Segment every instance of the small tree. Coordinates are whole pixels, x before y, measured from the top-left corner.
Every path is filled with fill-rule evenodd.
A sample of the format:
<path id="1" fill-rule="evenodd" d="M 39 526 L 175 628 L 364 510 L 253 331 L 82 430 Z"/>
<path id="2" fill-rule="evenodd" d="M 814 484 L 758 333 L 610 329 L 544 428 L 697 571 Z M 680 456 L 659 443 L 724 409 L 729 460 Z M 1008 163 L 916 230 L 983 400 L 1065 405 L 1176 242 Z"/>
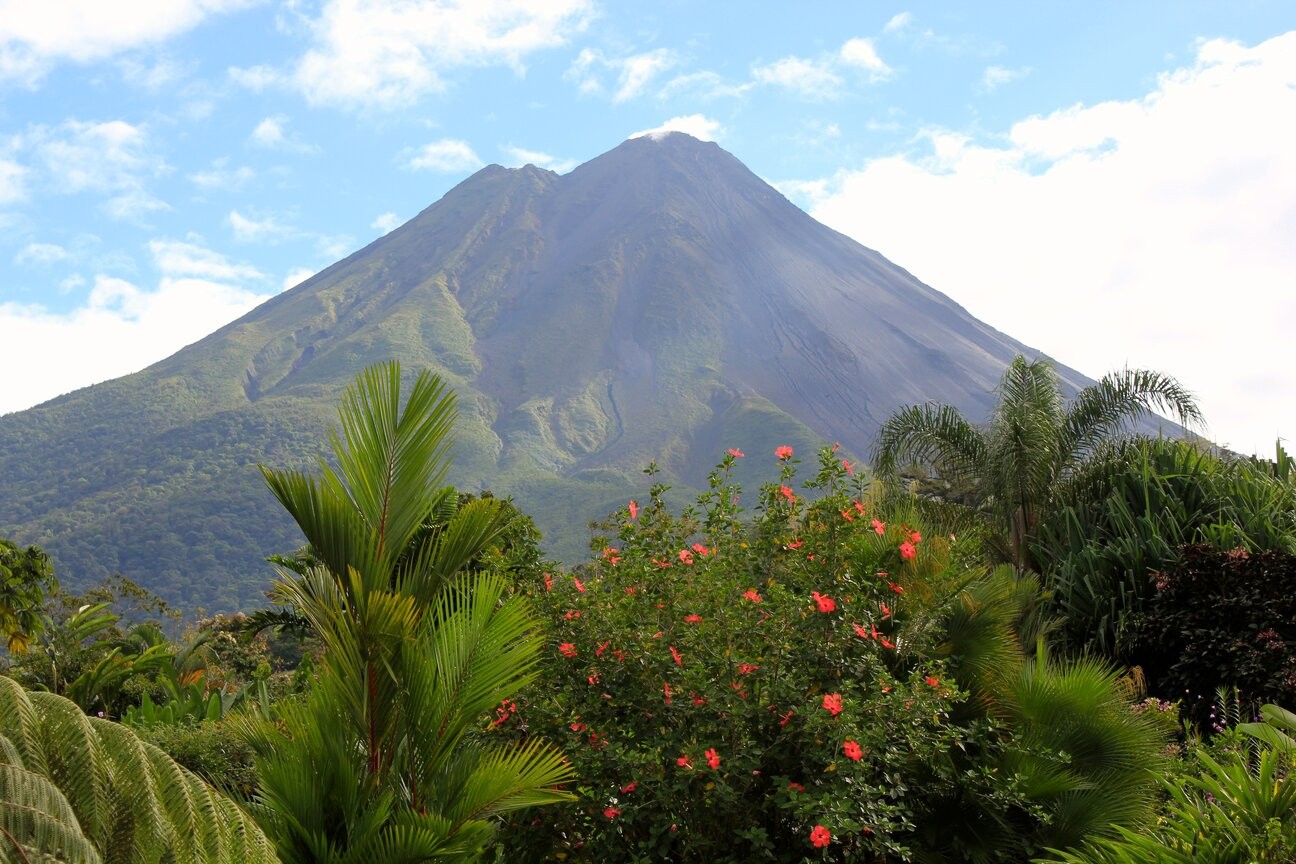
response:
<path id="1" fill-rule="evenodd" d="M 504 512 L 494 499 L 480 499 L 460 507 L 454 490 L 443 488 L 454 412 L 453 396 L 435 376 L 420 374 L 403 401 L 399 365 L 393 362 L 363 371 L 342 399 L 341 430 L 330 434 L 336 469 L 322 458 L 317 475 L 262 469 L 273 492 L 302 528 L 310 547 L 305 566 L 283 571 L 275 595 L 306 619 L 325 647 L 319 675 L 306 701 L 282 707 L 279 724 L 253 733 L 262 783 L 259 814 L 285 862 L 474 861 L 494 832 L 492 818 L 503 811 L 565 799 L 554 787 L 571 776 L 559 753 L 537 740 L 518 747 L 484 742 L 473 734 L 496 706 L 534 678 L 541 638 L 524 598 L 507 597 L 507 581 L 477 568 L 484 554 L 508 527 Z"/>
<path id="2" fill-rule="evenodd" d="M 15 654 L 27 653 L 31 640 L 43 630 L 43 620 L 41 616 L 47 595 L 57 590 L 58 586 L 48 555 L 35 545 L 22 550 L 10 541 L 0 538 L 0 634 L 5 637 L 9 651 Z"/>

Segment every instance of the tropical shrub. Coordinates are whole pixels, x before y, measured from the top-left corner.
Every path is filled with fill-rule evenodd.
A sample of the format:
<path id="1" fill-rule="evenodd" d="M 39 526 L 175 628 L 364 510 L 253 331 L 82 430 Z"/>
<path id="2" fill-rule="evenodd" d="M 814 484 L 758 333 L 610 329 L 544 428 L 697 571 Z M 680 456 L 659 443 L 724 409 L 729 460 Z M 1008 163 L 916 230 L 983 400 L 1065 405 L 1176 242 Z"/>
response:
<path id="1" fill-rule="evenodd" d="M 1296 704 L 1296 621 L 1296 556 L 1278 552 L 1250 553 L 1241 548 L 1225 552 L 1207 545 L 1184 546 L 1177 561 L 1152 577 L 1154 592 L 1132 635 L 1132 651 L 1144 668 L 1154 692 L 1169 698 L 1211 693 L 1221 686 L 1236 686 L 1245 700 Z"/>
<path id="2" fill-rule="evenodd" d="M 0 860 L 81 863 L 165 864 L 182 861 L 248 864 L 277 861 L 262 831 L 239 808 L 122 725 L 86 715 L 73 702 L 50 693 L 27 693 L 10 678 L 0 678 Z"/>
<path id="3" fill-rule="evenodd" d="M 1082 668 L 1026 657 L 1021 641 L 1046 631 L 1038 582 L 1004 567 L 988 574 L 952 536 L 920 524 L 908 501 L 884 502 L 826 447 L 808 499 L 793 489 L 796 460 L 780 447 L 781 476 L 761 489 L 755 521 L 745 521 L 731 474 L 738 450 L 721 462 L 697 506 L 675 516 L 665 506 L 661 484 L 616 515 L 594 561 L 571 574 L 546 573 L 527 588 L 553 624 L 544 687 L 498 708 L 493 735 L 561 735 L 580 781 L 578 806 L 515 819 L 504 840 L 506 860 L 641 861 L 839 860 L 1016 861 L 1047 840 L 1057 844 L 1145 815 L 1155 757 L 1162 740 L 1133 714 L 1114 674 L 1095 663 Z M 1093 792 L 1099 783 L 1119 784 L 1121 792 L 1104 799 Z"/>
<path id="4" fill-rule="evenodd" d="M 1286 864 L 1296 859 L 1296 780 L 1292 780 L 1290 759 L 1272 748 L 1264 748 L 1254 758 L 1244 749 L 1227 754 L 1218 760 L 1200 747 L 1193 753 L 1201 768 L 1200 774 L 1181 783 L 1166 783 L 1168 802 L 1163 814 L 1140 831 L 1124 827 L 1118 829 L 1119 837 L 1093 839 L 1078 850 L 1053 851 L 1053 856 L 1036 860 L 1050 864 Z"/>
<path id="5" fill-rule="evenodd" d="M 1099 652 L 1131 664 L 1141 661 L 1130 652 L 1131 627 L 1154 594 L 1152 573 L 1171 566 L 1183 545 L 1205 543 L 1224 549 L 1296 551 L 1296 489 L 1285 452 L 1279 447 L 1275 464 L 1253 459 L 1227 459 L 1208 449 L 1182 441 L 1159 439 L 1121 442 L 1101 449 L 1062 490 L 1061 505 L 1044 516 L 1035 534 L 1033 555 L 1040 564 L 1064 627 L 1057 633 L 1071 653 Z"/>

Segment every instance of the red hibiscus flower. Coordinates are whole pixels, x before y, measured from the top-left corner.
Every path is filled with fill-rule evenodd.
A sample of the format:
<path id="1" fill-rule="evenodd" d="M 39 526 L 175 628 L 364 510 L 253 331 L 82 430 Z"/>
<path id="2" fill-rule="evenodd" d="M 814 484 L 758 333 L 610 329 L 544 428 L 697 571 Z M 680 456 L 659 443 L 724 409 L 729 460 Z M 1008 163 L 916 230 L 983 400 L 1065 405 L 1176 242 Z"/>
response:
<path id="1" fill-rule="evenodd" d="M 689 550 L 685 549 L 678 552 L 678 557 L 681 562 L 688 565 L 693 563 L 693 555 Z"/>
<path id="2" fill-rule="evenodd" d="M 749 589 L 741 596 L 745 599 L 753 603 L 761 603 L 763 599 L 760 594 L 753 589 Z"/>
<path id="3" fill-rule="evenodd" d="M 856 741 L 852 740 L 847 740 L 843 746 L 843 753 L 849 758 L 854 761 L 858 761 L 863 757 L 862 749 Z"/>
<path id="4" fill-rule="evenodd" d="M 543 575 L 544 580 L 545 590 L 548 591 L 552 590 L 554 582 L 552 577 L 550 573 L 546 572 Z"/>
<path id="5" fill-rule="evenodd" d="M 823 595 L 816 591 L 812 591 L 812 597 L 816 604 L 819 611 L 826 614 L 834 611 L 836 607 L 835 601 L 830 597 Z"/>
<path id="6" fill-rule="evenodd" d="M 875 518 L 871 520 L 871 524 L 876 534 L 881 535 L 885 534 L 885 523 Z"/>
<path id="7" fill-rule="evenodd" d="M 609 807 L 603 810 L 603 814 L 609 819 L 613 819 L 620 815 L 621 811 L 615 807 Z"/>
<path id="8" fill-rule="evenodd" d="M 823 695 L 822 707 L 835 717 L 841 713 L 843 709 L 842 700 L 840 694 L 836 693 Z"/>
<path id="9" fill-rule="evenodd" d="M 788 501 L 794 500 L 795 494 L 791 488 L 785 485 L 781 485 L 779 491 Z"/>
<path id="10" fill-rule="evenodd" d="M 828 829 L 821 825 L 817 825 L 810 831 L 810 839 L 813 845 L 817 848 L 821 848 L 830 845 L 831 841 L 831 834 Z"/>
<path id="11" fill-rule="evenodd" d="M 573 581 L 576 588 L 580 593 L 585 593 L 586 589 L 582 582 L 577 578 L 573 576 Z"/>
<path id="12" fill-rule="evenodd" d="M 805 787 L 801 784 L 794 781 L 789 781 L 787 789 L 803 793 L 805 792 Z"/>
<path id="13" fill-rule="evenodd" d="M 639 506 L 635 500 L 630 500 L 628 504 L 628 509 L 631 519 L 636 519 L 639 511 Z"/>
<path id="14" fill-rule="evenodd" d="M 740 663 L 738 667 L 739 674 L 746 675 L 758 670 L 760 667 L 758 664 Z"/>
<path id="15" fill-rule="evenodd" d="M 841 465 L 848 475 L 854 476 L 853 468 L 848 460 L 842 459 Z"/>
<path id="16" fill-rule="evenodd" d="M 899 549 L 900 556 L 904 560 L 910 560 L 914 558 L 916 554 L 916 547 L 911 543 L 907 541 L 900 544 Z"/>
<path id="17" fill-rule="evenodd" d="M 634 791 L 637 787 L 637 781 L 632 781 L 624 786 L 620 787 L 621 794 L 628 794 Z"/>
<path id="18" fill-rule="evenodd" d="M 927 684 L 932 687 L 939 687 L 941 682 L 940 683 L 939 679 L 931 676 L 925 676 L 924 679 Z"/>
<path id="19" fill-rule="evenodd" d="M 677 665 L 681 666 L 683 665 L 681 655 L 677 650 L 674 645 L 670 645 L 669 649 L 674 661 Z"/>
<path id="20" fill-rule="evenodd" d="M 711 748 L 705 751 L 704 755 L 710 768 L 714 771 L 720 767 L 721 760 L 715 748 Z"/>
<path id="21" fill-rule="evenodd" d="M 774 452 L 777 459 L 784 460 L 793 457 L 793 449 L 791 446 L 783 445 L 776 448 Z"/>
<path id="22" fill-rule="evenodd" d="M 735 448 L 729 448 L 728 451 L 729 455 L 735 458 L 744 458 L 745 454 L 739 449 Z"/>
<path id="23" fill-rule="evenodd" d="M 687 770 L 692 770 L 693 766 L 690 759 L 687 754 L 679 756 L 676 761 L 678 766 Z"/>
<path id="24" fill-rule="evenodd" d="M 695 614 L 690 614 L 685 616 L 683 620 L 687 623 L 701 623 L 703 619 L 699 615 Z"/>
<path id="25" fill-rule="evenodd" d="M 566 657 L 571 658 L 577 656 L 578 652 L 573 643 L 566 642 L 559 645 L 559 651 Z"/>

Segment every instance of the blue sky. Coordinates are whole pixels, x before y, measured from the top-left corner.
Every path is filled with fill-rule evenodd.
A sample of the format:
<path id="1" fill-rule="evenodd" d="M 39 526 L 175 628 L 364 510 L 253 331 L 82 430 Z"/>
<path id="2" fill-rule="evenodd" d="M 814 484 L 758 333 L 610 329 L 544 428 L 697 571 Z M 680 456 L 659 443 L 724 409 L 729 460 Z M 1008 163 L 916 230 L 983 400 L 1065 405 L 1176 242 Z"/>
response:
<path id="1" fill-rule="evenodd" d="M 816 217 L 888 256 L 989 323 L 1093 376 L 1126 364 L 1169 371 L 1200 396 L 1214 439 L 1269 454 L 1275 435 L 1296 436 L 1296 378 L 1290 346 L 1296 314 L 1296 8 L 1291 2 L 897 3 L 678 2 L 349 0 L 134 0 L 130 3 L 0 1 L 0 412 L 19 409 L 158 360 L 409 219 L 483 164 L 537 164 L 563 172 L 641 131 L 668 126 L 715 140 Z"/>

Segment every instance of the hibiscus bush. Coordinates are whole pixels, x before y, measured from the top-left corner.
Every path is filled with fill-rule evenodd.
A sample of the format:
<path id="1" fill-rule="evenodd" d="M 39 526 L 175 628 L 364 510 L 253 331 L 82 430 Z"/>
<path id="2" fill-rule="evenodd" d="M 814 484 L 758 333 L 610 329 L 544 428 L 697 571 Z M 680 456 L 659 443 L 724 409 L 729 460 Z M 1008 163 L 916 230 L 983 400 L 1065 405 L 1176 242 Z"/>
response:
<path id="1" fill-rule="evenodd" d="M 595 544 L 596 560 L 567 575 L 550 571 L 525 588 L 552 619 L 549 673 L 525 701 L 500 705 L 492 735 L 538 734 L 560 742 L 579 776 L 578 805 L 516 819 L 504 834 L 504 858 L 510 861 L 876 861 L 909 858 L 917 827 L 933 803 L 977 799 L 979 806 L 1001 811 L 1025 806 L 1012 781 L 989 768 L 1003 739 L 989 718 L 953 723 L 950 709 L 965 697 L 939 656 L 938 606 L 968 580 L 969 569 L 953 536 L 924 537 L 922 527 L 898 512 L 884 512 L 831 447 L 821 451 L 817 473 L 796 491 L 797 460 L 788 448 L 778 448 L 779 480 L 761 488 L 754 520 L 745 517 L 731 471 L 741 452 L 730 450 L 697 505 L 678 515 L 666 508 L 660 483 L 616 514 Z"/>

